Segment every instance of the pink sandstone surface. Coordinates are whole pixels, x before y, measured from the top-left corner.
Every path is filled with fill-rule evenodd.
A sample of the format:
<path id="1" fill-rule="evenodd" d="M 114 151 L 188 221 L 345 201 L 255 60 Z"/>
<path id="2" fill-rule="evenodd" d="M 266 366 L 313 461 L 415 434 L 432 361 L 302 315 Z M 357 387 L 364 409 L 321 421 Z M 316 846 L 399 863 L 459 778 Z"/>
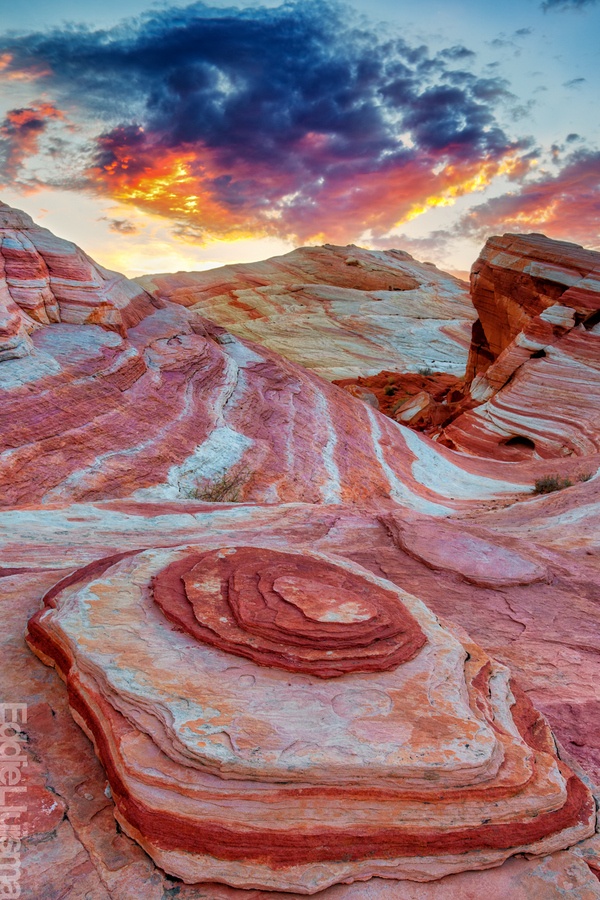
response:
<path id="1" fill-rule="evenodd" d="M 467 372 L 468 394 L 476 408 L 464 411 L 440 432 L 445 442 L 456 450 L 499 459 L 585 457 L 597 453 L 600 423 L 600 254 L 575 245 L 550 240 L 541 235 L 507 235 L 490 239 L 472 270 L 472 297 L 479 316 L 473 327 L 473 337 Z"/>
<path id="2" fill-rule="evenodd" d="M 226 266 L 211 271 L 150 275 L 135 280 L 155 298 L 165 298 L 195 311 L 239 336 L 260 344 L 332 381 L 380 373 L 385 368 L 399 373 L 429 367 L 460 375 L 464 373 L 469 348 L 470 330 L 475 315 L 466 284 L 428 263 L 420 263 L 403 250 L 369 251 L 352 245 L 344 247 L 328 245 L 321 247 L 304 247 L 263 262 Z"/>
<path id="3" fill-rule="evenodd" d="M 595 830 L 595 803 L 588 789 L 555 756 L 551 732 L 507 674 L 464 635 L 444 625 L 417 599 L 351 562 L 305 549 L 292 553 L 260 546 L 211 549 L 207 546 L 145 552 L 97 562 L 59 582 L 45 597 L 45 608 L 30 620 L 27 641 L 42 660 L 56 665 L 68 685 L 71 709 L 92 738 L 107 772 L 119 822 L 165 870 L 189 883 L 211 879 L 237 886 L 313 893 L 334 883 L 375 876 L 426 880 L 457 871 L 493 865 L 518 851 L 544 855 L 591 836 Z"/>
<path id="4" fill-rule="evenodd" d="M 81 251 L 39 229 L 18 212 L 4 209 L 4 242 L 28 248 L 5 284 L 7 352 L 0 360 L 3 424 L 0 577 L 3 629 L 2 697 L 28 703 L 26 782 L 31 800 L 23 830 L 23 896 L 43 900 L 66 897 L 243 900 L 298 896 L 319 888 L 324 900 L 504 897 L 600 897 L 600 852 L 590 797 L 600 779 L 600 696 L 598 692 L 598 558 L 600 527 L 597 427 L 591 416 L 578 454 L 552 454 L 551 470 L 575 485 L 547 497 L 531 495 L 534 480 L 550 472 L 546 456 L 517 449 L 511 457 L 472 444 L 461 453 L 390 420 L 362 401 L 273 352 L 228 334 L 192 310 L 155 298 L 92 263 Z M 38 282 L 65 306 L 59 321 L 35 319 L 29 267 L 45 265 L 52 244 L 55 270 L 71 272 L 67 304 L 59 278 Z M 555 403 L 552 380 L 538 380 L 528 415 L 542 418 Z M 559 334 L 556 344 L 575 333 L 592 360 L 593 320 Z M 232 470 L 238 503 L 206 502 Z M 70 690 L 32 656 L 21 639 L 30 618 L 29 639 L 44 662 L 55 662 Z M 552 265 L 581 267 L 564 247 L 547 242 Z M 563 361 L 563 376 L 588 378 L 571 349 Z M 102 767 L 69 710 L 95 743 Z M 208 820 L 216 827 L 203 831 L 189 822 Z M 362 267 L 343 263 L 349 278 Z"/>

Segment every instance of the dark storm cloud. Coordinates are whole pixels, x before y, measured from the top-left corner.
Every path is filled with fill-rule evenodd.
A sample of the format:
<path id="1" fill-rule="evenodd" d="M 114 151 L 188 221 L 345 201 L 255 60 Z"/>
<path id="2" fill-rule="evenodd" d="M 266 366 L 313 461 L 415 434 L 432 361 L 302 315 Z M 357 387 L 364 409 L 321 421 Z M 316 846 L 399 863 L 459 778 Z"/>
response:
<path id="1" fill-rule="evenodd" d="M 189 172 L 227 209 L 262 209 L 301 189 L 303 204 L 317 203 L 324 190 L 352 184 L 354 178 L 415 164 L 430 166 L 500 158 L 514 147 L 495 117 L 494 106 L 510 97 L 502 78 L 479 78 L 464 69 L 474 55 L 467 47 L 454 46 L 432 55 L 425 46 L 411 46 L 404 40 L 358 26 L 350 9 L 332 0 L 295 0 L 275 9 L 215 9 L 201 3 L 149 13 L 105 32 L 73 27 L 6 38 L 0 49 L 10 60 L 7 73 L 42 73 L 37 82 L 81 117 L 87 124 L 105 123 L 95 142 L 91 168 L 97 181 L 133 184 L 136 176 L 166 167 L 169 154 L 187 154 Z"/>
<path id="2" fill-rule="evenodd" d="M 106 221 L 111 232 L 126 235 L 133 235 L 139 233 L 139 230 L 134 223 L 127 219 L 118 219 L 106 217 L 102 217 L 99 221 Z"/>
<path id="3" fill-rule="evenodd" d="M 120 116 L 138 113 L 145 128 L 158 132 L 173 145 L 201 140 L 210 146 L 263 155 L 266 149 L 277 156 L 295 143 L 307 130 L 332 132 L 343 141 L 357 142 L 369 153 L 387 150 L 395 143 L 385 113 L 410 113 L 414 118 L 423 103 L 427 107 L 430 133 L 437 125 L 453 139 L 464 120 L 480 146 L 491 142 L 482 129 L 493 121 L 492 114 L 478 103 L 471 84 L 443 100 L 433 87 L 422 90 L 418 78 L 433 63 L 437 72 L 472 55 L 465 47 L 452 47 L 430 59 L 424 47 L 413 48 L 401 40 L 385 42 L 376 34 L 347 27 L 345 8 L 334 3 L 311 0 L 274 9 L 216 10 L 201 4 L 162 12 L 106 33 L 78 29 L 31 35 L 5 43 L 4 50 L 13 56 L 15 67 L 45 64 L 53 73 L 45 79 L 104 115 Z M 391 90 L 400 71 L 405 89 L 400 102 L 393 100 Z M 383 109 L 378 105 L 382 94 L 388 99 Z"/>

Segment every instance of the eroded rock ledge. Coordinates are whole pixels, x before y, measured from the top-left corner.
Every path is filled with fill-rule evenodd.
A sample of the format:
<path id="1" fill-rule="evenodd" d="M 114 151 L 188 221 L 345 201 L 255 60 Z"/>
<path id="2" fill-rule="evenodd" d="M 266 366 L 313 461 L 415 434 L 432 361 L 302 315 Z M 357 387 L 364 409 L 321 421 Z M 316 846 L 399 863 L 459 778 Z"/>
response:
<path id="1" fill-rule="evenodd" d="M 537 282 L 526 273 L 529 237 L 510 238 L 513 255 L 490 249 L 488 280 L 536 294 L 493 363 L 479 366 L 473 389 L 488 383 L 487 400 L 458 389 L 456 376 L 414 372 L 424 340 L 433 361 L 443 347 L 464 367 L 473 312 L 463 286 L 405 255 L 326 246 L 229 273 L 213 308 L 254 327 L 268 346 L 270 329 L 308 310 L 296 349 L 315 325 L 313 364 L 323 349 L 321 325 L 338 329 L 322 368 L 366 370 L 391 347 L 385 329 L 406 326 L 395 349 L 413 372 L 375 379 L 366 404 L 276 353 L 233 335 L 197 314 L 223 273 L 206 273 L 206 294 L 172 304 L 97 266 L 82 251 L 35 226 L 25 214 L 2 207 L 0 356 L 0 558 L 3 682 L 7 695 L 29 703 L 26 782 L 30 804 L 23 831 L 24 895 L 30 900 L 54 900 L 58 897 L 243 900 L 258 886 L 280 885 L 293 894 L 324 888 L 326 900 L 448 900 L 478 894 L 517 900 L 600 897 L 598 836 L 579 841 L 592 825 L 588 779 L 600 771 L 597 692 L 599 491 L 596 294 L 586 251 L 535 237 Z M 94 740 L 105 771 L 71 716 L 61 680 L 32 657 L 21 638 L 31 615 L 30 639 L 39 655 L 66 676 L 73 715 Z M 530 495 L 535 478 L 551 472 L 572 480 L 575 486 L 540 498 Z M 542 285 L 538 277 L 543 253 L 555 253 L 552 272 L 570 270 L 575 284 Z M 507 666 L 550 722 L 561 745 L 557 754 L 546 724 L 514 684 Z M 437 442 L 413 431 L 414 415 L 439 430 Z M 463 626 L 476 640 L 434 618 L 430 610 Z M 142 847 L 164 868 L 194 882 L 184 885 L 157 868 Z M 39 598 L 58 581 L 38 616 Z M 518 854 L 526 849 L 550 855 L 528 859 Z"/>
<path id="2" fill-rule="evenodd" d="M 92 739 L 109 778 L 117 820 L 162 868 L 187 882 L 216 881 L 235 886 L 313 893 L 336 883 L 379 876 L 427 881 L 455 872 L 494 866 L 515 853 L 548 854 L 594 834 L 596 805 L 586 786 L 557 758 L 551 732 L 503 666 L 493 661 L 459 629 L 442 623 L 418 599 L 345 558 L 310 551 L 284 552 L 264 546 L 216 546 L 210 544 L 128 553 L 94 563 L 55 585 L 29 624 L 28 643 L 42 661 L 56 666 L 67 683 L 72 713 Z"/>
<path id="3" fill-rule="evenodd" d="M 463 452 L 509 460 L 584 456 L 599 452 L 600 424 L 600 254 L 570 243 L 551 240 L 542 235 L 506 235 L 489 239 L 471 271 L 471 295 L 479 316 L 474 325 L 466 377 L 467 389 L 464 401 L 452 411 L 453 421 L 436 434 L 444 443 Z"/>
<path id="4" fill-rule="evenodd" d="M 35 224 L 28 214 L 0 202 L 0 360 L 22 357 L 32 352 L 33 346 L 28 335 L 39 326 L 54 323 L 95 324 L 124 336 L 128 328 L 135 325 L 159 304 L 143 290 L 120 274 L 107 270 L 93 261 L 79 248 L 71 242 L 58 238 L 49 231 Z"/>

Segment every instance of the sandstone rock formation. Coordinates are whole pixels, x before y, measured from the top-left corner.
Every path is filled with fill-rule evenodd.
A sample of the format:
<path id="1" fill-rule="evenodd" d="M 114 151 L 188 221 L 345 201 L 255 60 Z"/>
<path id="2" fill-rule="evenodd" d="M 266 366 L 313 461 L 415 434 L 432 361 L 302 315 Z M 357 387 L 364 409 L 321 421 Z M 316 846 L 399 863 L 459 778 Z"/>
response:
<path id="1" fill-rule="evenodd" d="M 355 379 L 343 379 L 334 381 L 354 396 L 357 396 L 369 403 L 368 394 L 375 398 L 377 408 L 395 420 L 423 430 L 421 426 L 434 424 L 441 425 L 450 415 L 448 403 L 456 392 L 457 399 L 463 400 L 461 389 L 463 382 L 457 376 L 441 373 L 434 373 L 423 367 L 419 373 L 399 373 L 383 371 L 374 376 L 360 376 Z M 439 420 L 436 412 L 437 408 L 441 411 Z M 421 398 L 415 403 L 417 397 Z"/>
<path id="2" fill-rule="evenodd" d="M 180 554 L 179 544 L 195 552 L 199 537 L 210 535 L 214 547 L 257 546 L 348 560 L 426 601 L 431 610 L 466 627 L 515 673 L 537 706 L 542 708 L 569 752 L 600 778 L 600 735 L 593 732 L 593 723 L 599 721 L 597 695 L 597 612 L 593 586 L 597 579 L 597 558 L 565 548 L 565 525 L 573 509 L 586 509 L 576 533 L 569 532 L 573 548 L 586 534 L 589 548 L 597 547 L 600 519 L 599 486 L 592 481 L 558 494 L 484 513 L 474 511 L 453 522 L 407 512 L 394 504 L 384 516 L 334 505 L 238 506 L 176 501 L 161 504 L 120 501 L 4 513 L 0 525 L 0 561 L 7 632 L 3 636 L 6 664 L 4 681 L 12 696 L 31 698 L 30 745 L 46 768 L 48 782 L 68 806 L 68 817 L 59 829 L 52 821 L 41 824 L 26 861 L 33 897 L 49 900 L 61 893 L 44 893 L 50 859 L 60 860 L 64 874 L 76 866 L 99 872 L 112 891 L 98 897 L 137 895 L 151 889 L 156 899 L 179 883 L 161 875 L 161 882 L 130 841 L 115 835 L 112 801 L 105 796 L 105 772 L 88 764 L 90 750 L 71 726 L 60 680 L 53 680 L 49 670 L 30 662 L 19 638 L 26 614 L 35 614 L 41 593 L 60 579 L 102 557 L 129 552 L 119 567 L 142 557 L 134 551 L 153 545 L 172 546 L 174 551 L 151 550 L 152 557 Z M 406 882 L 394 883 L 393 891 L 377 878 L 367 884 L 327 889 L 323 898 L 351 897 L 464 898 L 475 885 L 499 896 L 532 896 L 537 883 L 544 897 L 559 898 L 559 883 L 569 885 L 574 897 L 600 897 L 600 885 L 582 859 L 596 866 L 600 858 L 589 839 L 563 855 L 488 871 L 484 881 L 473 881 L 473 875 L 451 875 L 425 893 Z M 220 893 L 226 889 L 198 885 L 180 889 L 184 898 L 245 898 L 244 892 Z M 178 648 L 199 646 L 181 632 L 168 652 L 181 659 Z M 113 645 L 97 629 L 99 655 L 109 661 Z M 244 657 L 230 656 L 234 668 L 256 670 L 256 664 Z M 343 684 L 349 675 L 316 681 L 322 686 Z M 127 642 L 137 667 L 142 644 L 134 652 L 130 630 Z M 522 535 L 529 522 L 534 524 L 534 537 L 524 542 Z M 305 684 L 309 676 L 287 673 Z M 106 607 L 117 594 L 104 594 Z M 208 646 L 203 653 L 224 655 Z M 109 584 L 107 573 L 100 573 L 100 581 Z M 366 716 L 370 728 L 378 717 Z M 587 503 L 574 497 L 584 491 Z M 164 621 L 153 603 L 154 617 Z M 351 677 L 373 679 L 375 674 Z"/>
<path id="3" fill-rule="evenodd" d="M 479 345 L 475 344 L 471 351 L 470 365 L 474 375 L 488 368 L 484 355 L 494 362 L 521 333 L 537 344 L 530 351 L 538 351 L 557 338 L 550 326 L 570 328 L 576 322 L 587 322 L 599 309 L 598 294 L 600 287 L 600 255 L 574 244 L 552 240 L 538 234 L 524 235 L 507 235 L 488 240 L 471 273 L 472 299 L 478 313 L 482 339 Z M 535 327 L 542 329 L 535 342 Z M 552 316 L 543 315 L 550 310 L 554 311 Z M 522 337 L 521 345 L 526 345 Z"/>
<path id="4" fill-rule="evenodd" d="M 447 451 L 439 450 L 440 464 L 434 469 L 418 464 L 430 456 L 430 446 L 306 370 L 258 346 L 248 344 L 179 305 L 153 300 L 121 276 L 103 282 L 102 271 L 72 244 L 57 239 L 27 221 L 23 214 L 4 213 L 7 226 L 5 245 L 28 246 L 27 252 L 15 250 L 10 291 L 37 320 L 30 338 L 32 351 L 23 359 L 6 358 L 0 367 L 0 386 L 4 391 L 0 414 L 0 504 L 4 506 L 137 495 L 155 499 L 209 497 L 215 487 L 233 471 L 239 477 L 239 498 L 261 501 L 351 502 L 368 497 L 401 499 L 415 508 L 447 510 L 449 497 L 500 496 L 523 488 L 519 473 L 507 483 L 501 469 L 490 482 L 474 477 L 469 464 L 454 479 L 465 486 L 448 491 L 445 479 L 438 479 Z M 30 273 L 46 271 L 51 264 L 56 275 L 31 282 Z M 45 321 L 41 309 L 52 310 L 57 321 Z"/>
<path id="5" fill-rule="evenodd" d="M 501 667 L 468 639 L 440 622 L 414 597 L 343 559 L 312 552 L 286 553 L 264 546 L 216 548 L 211 543 L 177 550 L 155 550 L 98 561 L 58 583 L 46 596 L 46 608 L 30 620 L 28 642 L 42 660 L 56 665 L 68 684 L 71 709 L 93 741 L 108 776 L 119 822 L 166 871 L 190 883 L 205 880 L 246 887 L 313 893 L 334 883 L 375 876 L 428 880 L 461 870 L 492 866 L 517 851 L 543 855 L 591 836 L 595 829 L 595 804 L 589 791 L 555 755 L 550 730 Z"/>
<path id="6" fill-rule="evenodd" d="M 31 223 L 23 214 L 2 208 L 6 246 L 0 292 L 7 309 L 0 362 L 1 434 L 0 590 L 4 694 L 28 704 L 26 782 L 32 801 L 23 824 L 23 894 L 32 900 L 147 898 L 151 900 L 275 900 L 321 889 L 324 900 L 451 900 L 484 894 L 519 898 L 600 897 L 600 853 L 590 796 L 600 778 L 600 703 L 597 690 L 600 497 L 598 426 L 592 409 L 597 340 L 590 256 L 541 238 L 508 238 L 515 260 L 488 248 L 484 284 L 522 285 L 522 318 L 512 309 L 498 362 L 478 367 L 493 392 L 485 402 L 458 390 L 455 375 L 414 373 L 360 376 L 365 400 L 269 350 L 232 335 L 184 305 L 149 295 Z M 298 254 L 288 284 L 313 284 L 327 259 L 344 289 L 378 293 L 372 255 L 355 247 Z M 376 410 L 403 414 L 421 391 L 457 416 L 433 441 Z M 535 264 L 579 272 L 578 300 L 537 282 L 530 303 L 525 258 L 536 253 Z M 535 479 L 550 472 L 574 482 L 570 488 L 539 498 L 530 493 Z M 21 637 L 30 618 L 29 640 L 40 657 L 61 670 L 69 690 L 25 648 Z M 547 342 L 501 384 L 527 340 Z M 519 443 L 505 444 L 491 418 L 501 409 Z M 392 253 L 404 278 L 420 282 L 419 264 Z M 543 431 L 533 451 L 515 423 Z M 528 368 L 552 362 L 554 375 L 530 379 Z M 570 456 L 555 448 L 559 433 L 577 448 Z M 68 708 L 96 743 L 103 769 Z M 337 361 L 359 368 L 356 346 Z M 418 288 L 390 293 L 386 294 L 418 302 Z M 542 857 L 513 858 L 523 848 Z M 258 288 L 268 288 L 268 262 Z"/>
<path id="7" fill-rule="evenodd" d="M 145 276 L 135 280 L 156 298 L 165 298 L 192 309 L 243 338 L 250 339 L 330 380 L 375 375 L 385 369 L 397 372 L 414 371 L 423 365 L 462 376 L 465 371 L 471 324 L 475 316 L 466 284 L 428 264 L 420 263 L 403 251 L 369 251 L 353 246 L 345 247 L 305 247 L 263 262 L 224 267 L 209 271 Z"/>
<path id="8" fill-rule="evenodd" d="M 471 401 L 478 406 L 457 417 L 441 432 L 448 445 L 465 452 L 502 459 L 553 458 L 588 455 L 599 451 L 600 423 L 600 253 L 538 235 L 507 235 L 490 239 L 472 270 L 472 297 L 480 318 L 474 325 L 467 374 Z"/>
<path id="9" fill-rule="evenodd" d="M 10 313 L 14 303 L 21 311 L 24 327 L 61 322 L 72 324 L 95 324 L 123 335 L 127 328 L 136 324 L 157 305 L 146 292 L 127 279 L 98 265 L 72 243 L 55 237 L 51 232 L 36 225 L 28 215 L 0 203 L 0 277 L 2 281 L 2 292 L 0 296 L 0 312 L 7 305 Z"/>

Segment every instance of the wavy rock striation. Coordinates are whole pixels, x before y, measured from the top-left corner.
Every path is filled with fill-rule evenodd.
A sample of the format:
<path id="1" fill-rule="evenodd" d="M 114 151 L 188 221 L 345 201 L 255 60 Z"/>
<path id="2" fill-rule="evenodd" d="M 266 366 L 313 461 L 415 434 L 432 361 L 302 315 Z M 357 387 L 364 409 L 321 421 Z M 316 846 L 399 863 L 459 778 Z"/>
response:
<path id="1" fill-rule="evenodd" d="M 343 558 L 308 551 L 284 552 L 267 547 L 209 546 L 151 550 L 98 561 L 58 583 L 46 596 L 45 607 L 30 620 L 28 642 L 43 661 L 56 665 L 68 684 L 71 709 L 93 741 L 109 777 L 117 819 L 162 868 L 188 882 L 210 880 L 246 887 L 313 893 L 335 883 L 378 876 L 426 881 L 459 871 L 496 865 L 514 853 L 548 854 L 593 834 L 596 808 L 587 787 L 557 758 L 549 729 L 500 664 L 494 662 L 463 633 L 440 622 L 418 599 Z"/>
<path id="2" fill-rule="evenodd" d="M 413 506 L 446 512 L 449 497 L 470 496 L 476 483 L 487 497 L 520 489 L 520 478 L 506 482 L 503 471 L 487 484 L 474 477 L 467 467 L 462 476 L 466 490 L 447 490 L 447 480 L 418 462 L 431 454 L 428 446 L 338 388 L 268 350 L 246 343 L 180 305 L 154 300 L 126 279 L 103 271 L 73 245 L 34 225 L 25 214 L 3 209 L 6 235 L 2 250 L 6 266 L 0 292 L 17 298 L 7 310 L 7 341 L 0 365 L 0 505 L 7 506 L 117 497 L 249 499 L 264 502 L 359 502 L 372 498 L 401 500 Z M 441 467 L 447 450 L 439 450 Z M 219 490 L 229 483 L 236 490 Z"/>
<path id="3" fill-rule="evenodd" d="M 174 304 L 98 267 L 73 245 L 58 240 L 20 213 L 2 207 L 0 362 L 0 590 L 4 695 L 28 701 L 26 782 L 32 802 L 23 836 L 23 895 L 38 900 L 72 896 L 242 900 L 252 892 L 265 900 L 323 890 L 323 900 L 461 898 L 485 891 L 491 896 L 599 898 L 600 845 L 594 836 L 589 776 L 600 775 L 598 680 L 598 428 L 594 408 L 597 326 L 589 254 L 539 239 L 511 239 L 514 253 L 491 251 L 479 285 L 505 284 L 493 301 L 504 311 L 513 293 L 520 302 L 497 319 L 505 324 L 492 365 L 482 364 L 466 399 L 453 375 L 383 372 L 345 390 L 199 316 L 183 295 Z M 207 307 L 224 277 L 223 301 L 232 316 L 258 323 L 235 292 L 251 291 L 267 303 L 263 325 L 300 296 L 318 333 L 303 359 L 318 368 L 326 320 L 345 339 L 330 347 L 322 372 L 367 370 L 384 345 L 417 368 L 417 341 L 451 333 L 465 365 L 463 299 L 431 268 L 402 255 L 327 247 L 207 276 Z M 104 770 L 71 717 L 61 682 L 31 657 L 21 638 L 28 618 L 30 644 L 67 679 L 70 709 L 95 743 Z M 530 494 L 552 455 L 552 470 L 575 486 L 541 498 Z M 573 285 L 554 288 L 524 272 L 534 265 L 572 271 Z M 406 324 L 420 301 L 420 329 L 386 345 L 385 329 Z M 437 443 L 401 423 L 439 430 Z M 561 744 L 556 748 L 546 723 L 530 704 L 547 716 Z M 389 303 L 389 318 L 369 315 Z M 176 882 L 151 861 L 191 883 Z"/>
<path id="4" fill-rule="evenodd" d="M 191 308 L 239 336 L 256 342 L 332 381 L 376 374 L 386 369 L 401 373 L 428 366 L 462 376 L 465 369 L 471 324 L 475 315 L 465 284 L 428 263 L 420 263 L 401 250 L 369 251 L 353 246 L 342 247 L 327 245 L 320 247 L 304 247 L 263 262 L 224 267 L 205 272 L 150 275 L 135 280 L 153 295 Z"/>
<path id="5" fill-rule="evenodd" d="M 158 305 L 148 294 L 123 276 L 105 269 L 94 262 L 81 250 L 70 242 L 56 237 L 46 229 L 37 226 L 29 216 L 2 203 L 0 207 L 0 273 L 2 284 L 0 303 L 10 301 L 20 309 L 24 328 L 59 322 L 74 324 L 96 324 L 108 330 L 124 335 L 127 328 L 136 324 Z"/>
<path id="6" fill-rule="evenodd" d="M 462 413 L 439 433 L 448 445 L 465 452 L 502 459 L 553 458 L 588 455 L 599 452 L 600 412 L 600 253 L 537 235 L 508 235 L 490 238 L 472 270 L 472 297 L 480 318 L 475 322 L 466 376 L 470 383 L 467 407 L 478 403 L 476 408 Z"/>
<path id="7" fill-rule="evenodd" d="M 243 547 L 230 551 L 220 550 L 184 558 L 156 576 L 153 586 L 154 598 L 167 618 L 196 639 L 266 666 L 272 666 L 325 678 L 358 672 L 384 671 L 394 668 L 412 658 L 423 646 L 425 637 L 415 620 L 398 604 L 396 593 L 386 591 L 342 568 L 308 554 L 300 556 L 277 551 Z"/>

